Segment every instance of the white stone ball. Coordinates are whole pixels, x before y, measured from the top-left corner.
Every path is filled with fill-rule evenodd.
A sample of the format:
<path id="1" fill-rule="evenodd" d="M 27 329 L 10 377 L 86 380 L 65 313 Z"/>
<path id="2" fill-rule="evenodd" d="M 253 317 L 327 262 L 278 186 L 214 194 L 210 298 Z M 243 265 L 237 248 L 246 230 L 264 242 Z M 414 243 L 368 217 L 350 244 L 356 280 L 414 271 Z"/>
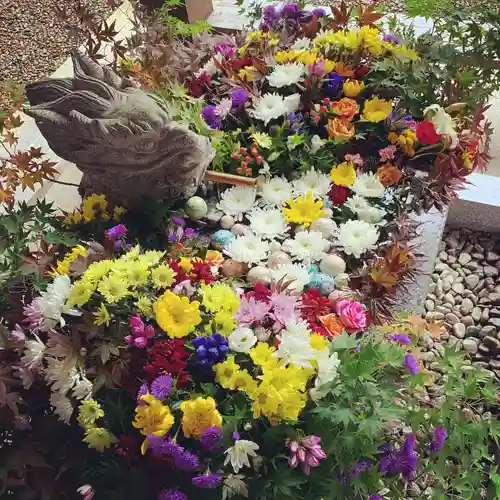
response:
<path id="1" fill-rule="evenodd" d="M 250 284 L 254 285 L 259 284 L 267 284 L 270 280 L 269 269 L 264 266 L 258 266 L 251 268 L 247 275 L 247 280 Z"/>
<path id="2" fill-rule="evenodd" d="M 234 226 L 235 222 L 235 219 L 230 215 L 224 215 L 220 220 L 220 226 L 224 229 L 230 229 Z"/>
<path id="3" fill-rule="evenodd" d="M 338 288 L 343 288 L 348 286 L 349 280 L 349 275 L 346 273 L 339 273 L 334 279 L 335 286 Z"/>
<path id="4" fill-rule="evenodd" d="M 290 256 L 286 253 L 282 251 L 278 251 L 271 254 L 268 259 L 267 264 L 270 269 L 275 269 L 279 267 L 281 265 L 287 264 L 291 264 L 292 260 Z"/>
<path id="5" fill-rule="evenodd" d="M 321 218 L 314 221 L 311 225 L 311 230 L 317 231 L 322 233 L 323 237 L 328 239 L 332 237 L 337 227 L 335 223 L 332 219 L 326 218 Z"/>
<path id="6" fill-rule="evenodd" d="M 193 196 L 186 201 L 185 208 L 185 212 L 188 217 L 194 220 L 197 220 L 203 218 L 207 215 L 208 211 L 208 207 L 206 201 L 200 197 L 196 196 Z"/>
<path id="7" fill-rule="evenodd" d="M 345 272 L 346 268 L 346 264 L 344 260 L 338 255 L 331 254 L 325 256 L 320 263 L 320 270 L 329 276 L 334 278 L 340 274 Z"/>
<path id="8" fill-rule="evenodd" d="M 247 226 L 244 225 L 240 223 L 235 223 L 231 228 L 231 232 L 236 236 L 242 236 L 246 234 L 248 230 Z"/>

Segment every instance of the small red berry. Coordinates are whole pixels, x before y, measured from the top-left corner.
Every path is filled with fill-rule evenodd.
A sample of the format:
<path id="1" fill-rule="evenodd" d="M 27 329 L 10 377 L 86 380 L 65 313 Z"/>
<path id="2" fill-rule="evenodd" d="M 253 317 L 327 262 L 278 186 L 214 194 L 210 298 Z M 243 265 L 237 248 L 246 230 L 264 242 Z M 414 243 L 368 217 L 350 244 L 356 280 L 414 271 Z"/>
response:
<path id="1" fill-rule="evenodd" d="M 325 113 L 327 111 L 327 107 L 323 105 L 321 106 L 320 107 L 320 112 Z"/>
<path id="2" fill-rule="evenodd" d="M 323 100 L 324 104 L 329 104 L 331 100 L 329 99 L 331 98 L 326 97 L 328 98 L 326 98 Z"/>
<path id="3" fill-rule="evenodd" d="M 242 147 L 240 147 L 240 153 L 244 153 L 246 152 L 246 148 Z"/>
<path id="4" fill-rule="evenodd" d="M 239 167 L 236 169 L 236 171 L 238 174 L 242 174 L 243 172 L 243 168 Z"/>
<path id="5" fill-rule="evenodd" d="M 263 161 L 263 157 L 261 156 L 257 156 L 256 159 L 257 163 L 261 164 Z"/>
<path id="6" fill-rule="evenodd" d="M 240 158 L 240 154 L 236 152 L 234 154 L 233 152 L 232 158 L 236 160 Z"/>
<path id="7" fill-rule="evenodd" d="M 257 156 L 258 154 L 258 149 L 254 148 L 251 149 L 251 153 L 253 156 Z"/>
<path id="8" fill-rule="evenodd" d="M 318 114 L 314 119 L 319 122 L 321 119 L 321 118 Z"/>
<path id="9" fill-rule="evenodd" d="M 246 156 L 245 158 L 245 162 L 248 163 L 252 161 L 252 158 L 250 156 Z"/>

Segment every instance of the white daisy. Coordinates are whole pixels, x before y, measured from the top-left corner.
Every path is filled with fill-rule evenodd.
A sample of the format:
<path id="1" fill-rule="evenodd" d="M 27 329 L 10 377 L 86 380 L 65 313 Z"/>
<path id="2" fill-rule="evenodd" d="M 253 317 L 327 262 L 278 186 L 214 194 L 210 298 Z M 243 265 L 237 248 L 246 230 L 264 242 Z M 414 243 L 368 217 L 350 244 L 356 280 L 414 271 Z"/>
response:
<path id="1" fill-rule="evenodd" d="M 228 341 L 230 349 L 236 352 L 243 353 L 248 353 L 249 349 L 253 347 L 257 341 L 257 338 L 253 332 L 252 328 L 244 327 L 240 327 L 230 334 Z"/>
<path id="2" fill-rule="evenodd" d="M 261 197 L 260 202 L 266 207 L 282 207 L 287 201 L 293 197 L 293 192 L 292 185 L 283 177 L 274 177 L 263 184 L 260 188 L 260 193 Z"/>
<path id="3" fill-rule="evenodd" d="M 284 98 L 280 95 L 276 93 L 267 93 L 255 101 L 254 105 L 254 109 L 249 111 L 252 116 L 262 121 L 266 124 L 270 121 L 278 118 L 291 112 L 296 110 L 298 108 L 300 101 L 300 94 L 293 94 Z"/>
<path id="4" fill-rule="evenodd" d="M 269 251 L 269 243 L 263 240 L 259 237 L 251 233 L 241 236 L 239 236 L 230 243 L 223 251 L 234 260 L 248 264 L 258 264 L 268 257 Z"/>
<path id="5" fill-rule="evenodd" d="M 283 250 L 287 252 L 296 259 L 302 260 L 309 264 L 312 261 L 317 261 L 323 258 L 325 249 L 329 243 L 326 239 L 323 238 L 323 234 L 318 231 L 301 231 L 301 232 L 296 233 L 294 240 L 287 240 L 283 245 Z"/>
<path id="6" fill-rule="evenodd" d="M 354 183 L 351 188 L 355 193 L 361 196 L 368 197 L 374 197 L 379 198 L 384 195 L 385 188 L 376 175 L 372 173 L 360 173 L 357 177 Z"/>
<path id="7" fill-rule="evenodd" d="M 238 473 L 241 468 L 251 466 L 249 460 L 250 457 L 257 457 L 256 451 L 259 450 L 259 446 L 253 441 L 238 439 L 232 447 L 229 448 L 225 451 L 226 457 L 223 465 L 230 463 L 235 473 Z"/>
<path id="8" fill-rule="evenodd" d="M 297 195 L 306 196 L 309 191 L 311 191 L 314 197 L 320 198 L 326 196 L 330 189 L 331 181 L 329 176 L 318 171 L 317 172 L 314 168 L 309 170 L 298 179 L 293 182 L 294 191 Z"/>
<path id="9" fill-rule="evenodd" d="M 316 356 L 316 352 L 311 345 L 310 331 L 305 322 L 288 323 L 286 329 L 282 331 L 278 337 L 279 341 L 279 347 L 273 356 L 281 359 L 285 366 L 291 363 L 297 367 L 311 368 L 311 362 Z"/>
<path id="10" fill-rule="evenodd" d="M 216 207 L 227 215 L 231 215 L 237 220 L 241 220 L 243 215 L 251 210 L 255 202 L 256 196 L 256 191 L 252 188 L 241 186 L 235 186 L 229 189 L 228 189 L 222 193 L 221 198 Z"/>
<path id="11" fill-rule="evenodd" d="M 274 239 L 272 238 L 281 237 L 282 239 L 289 230 L 289 226 L 284 217 L 280 209 L 262 209 L 254 209 L 247 217 L 250 223 L 250 227 L 253 233 L 263 238 Z"/>
<path id="12" fill-rule="evenodd" d="M 270 274 L 270 278 L 275 284 L 282 280 L 286 282 L 291 281 L 288 287 L 288 290 L 301 292 L 310 281 L 309 268 L 308 266 L 300 264 L 284 264 L 279 266 L 275 269 L 271 269 Z"/>
<path id="13" fill-rule="evenodd" d="M 59 420 L 61 420 L 67 424 L 69 424 L 72 414 L 74 410 L 73 406 L 71 402 L 65 395 L 58 392 L 53 392 L 50 397 L 50 403 L 53 408 L 55 414 L 57 415 Z"/>
<path id="14" fill-rule="evenodd" d="M 290 48 L 291 51 L 305 50 L 309 48 L 311 44 L 311 40 L 309 38 L 303 37 L 302 38 L 298 38 L 292 45 Z"/>
<path id="15" fill-rule="evenodd" d="M 339 226 L 338 239 L 339 243 L 347 254 L 351 254 L 358 258 L 367 250 L 376 248 L 376 244 L 379 238 L 379 234 L 377 228 L 371 224 L 364 221 L 356 220 L 350 220 Z"/>
<path id="16" fill-rule="evenodd" d="M 305 66 L 301 63 L 288 63 L 275 66 L 272 73 L 266 77 L 272 87 L 279 88 L 297 84 L 303 80 L 305 71 Z"/>

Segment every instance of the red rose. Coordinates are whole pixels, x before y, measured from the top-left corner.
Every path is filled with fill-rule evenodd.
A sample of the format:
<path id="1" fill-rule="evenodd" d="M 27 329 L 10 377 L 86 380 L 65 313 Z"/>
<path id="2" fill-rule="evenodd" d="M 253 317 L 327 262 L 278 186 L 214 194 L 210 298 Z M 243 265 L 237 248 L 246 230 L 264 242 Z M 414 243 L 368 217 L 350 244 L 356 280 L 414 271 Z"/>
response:
<path id="1" fill-rule="evenodd" d="M 436 131 L 434 124 L 431 122 L 425 121 L 421 121 L 423 122 L 418 123 L 416 132 L 419 142 L 424 145 L 430 145 L 435 144 L 441 141 L 441 137 Z"/>

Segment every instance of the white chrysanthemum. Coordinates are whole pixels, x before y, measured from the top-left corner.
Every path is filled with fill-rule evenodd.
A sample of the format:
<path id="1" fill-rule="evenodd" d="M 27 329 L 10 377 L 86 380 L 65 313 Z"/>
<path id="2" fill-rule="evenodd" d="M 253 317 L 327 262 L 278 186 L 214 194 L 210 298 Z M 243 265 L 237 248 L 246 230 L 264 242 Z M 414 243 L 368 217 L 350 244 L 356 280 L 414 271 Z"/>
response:
<path id="1" fill-rule="evenodd" d="M 217 205 L 217 208 L 226 214 L 235 217 L 236 220 L 241 220 L 244 214 L 250 211 L 255 203 L 256 195 L 256 191 L 252 188 L 241 186 L 235 186 L 221 193 L 221 199 Z"/>
<path id="2" fill-rule="evenodd" d="M 323 236 L 321 232 L 317 231 L 301 231 L 295 234 L 294 240 L 287 240 L 283 245 L 283 250 L 289 253 L 293 258 L 305 261 L 305 263 L 309 263 L 313 261 L 318 261 L 322 259 L 324 255 L 325 248 L 329 243 Z"/>
<path id="3" fill-rule="evenodd" d="M 234 260 L 248 264 L 258 264 L 268 257 L 269 251 L 269 243 L 263 240 L 259 237 L 251 233 L 241 236 L 239 236 L 228 245 L 223 251 Z"/>
<path id="4" fill-rule="evenodd" d="M 338 239 L 339 243 L 347 254 L 351 254 L 358 258 L 367 250 L 376 248 L 376 244 L 379 238 L 379 233 L 375 226 L 364 221 L 356 220 L 350 220 L 339 226 Z"/>
<path id="5" fill-rule="evenodd" d="M 357 177 L 354 183 L 351 188 L 355 193 L 361 196 L 368 197 L 374 197 L 379 198 L 383 196 L 385 191 L 385 188 L 376 175 L 372 173 L 360 173 Z"/>
<path id="6" fill-rule="evenodd" d="M 285 237 L 285 235 L 289 230 L 289 226 L 285 219 L 280 209 L 256 209 L 247 216 L 250 223 L 250 227 L 253 233 L 263 238 L 272 239 L 278 237 Z"/>
<path id="7" fill-rule="evenodd" d="M 382 218 L 382 211 L 376 207 L 372 206 L 358 210 L 358 219 L 370 223 L 375 224 L 380 222 Z"/>
<path id="8" fill-rule="evenodd" d="M 222 488 L 222 500 L 226 500 L 235 496 L 241 496 L 248 499 L 248 490 L 244 481 L 244 476 L 242 475 L 229 474 L 224 480 Z"/>
<path id="9" fill-rule="evenodd" d="M 312 192 L 313 196 L 319 198 L 326 196 L 330 189 L 331 181 L 329 176 L 313 169 L 310 169 L 298 179 L 293 182 L 294 191 L 297 195 L 306 196 L 308 192 Z"/>
<path id="10" fill-rule="evenodd" d="M 305 50 L 309 48 L 311 44 L 311 40 L 309 38 L 303 37 L 302 38 L 298 38 L 292 45 L 290 48 L 291 51 Z"/>
<path id="11" fill-rule="evenodd" d="M 310 281 L 309 268 L 308 266 L 300 264 L 284 264 L 270 271 L 270 278 L 275 284 L 281 280 L 288 282 L 291 281 L 288 287 L 288 290 L 301 292 Z"/>
<path id="12" fill-rule="evenodd" d="M 51 284 L 48 285 L 47 290 L 34 300 L 34 305 L 41 313 L 44 319 L 39 327 L 41 331 L 47 331 L 53 328 L 58 324 L 64 327 L 65 322 L 61 315 L 68 310 L 65 306 L 71 286 L 71 279 L 67 276 L 60 276 L 58 275 Z"/>
<path id="13" fill-rule="evenodd" d="M 89 397 L 93 388 L 93 384 L 83 375 L 79 375 L 78 379 L 74 385 L 72 393 L 75 398 L 80 400 Z"/>
<path id="14" fill-rule="evenodd" d="M 67 424 L 69 424 L 72 414 L 74 410 L 73 406 L 70 400 L 65 395 L 58 392 L 53 392 L 50 397 L 50 403 L 54 410 L 54 412 L 58 417 L 58 419 L 63 421 Z"/>
<path id="15" fill-rule="evenodd" d="M 334 352 L 331 356 L 329 353 L 329 349 L 324 349 L 326 350 L 319 351 L 316 358 L 318 369 L 317 375 L 315 381 L 314 388 L 312 388 L 310 392 L 313 399 L 316 400 L 320 399 L 328 393 L 328 388 L 327 384 L 331 384 L 338 376 L 338 369 L 340 362 L 337 352 Z"/>
<path id="16" fill-rule="evenodd" d="M 285 204 L 287 200 L 292 199 L 293 193 L 292 185 L 283 177 L 274 177 L 260 186 L 260 193 L 261 197 L 260 202 L 266 207 L 281 207 Z"/>
<path id="17" fill-rule="evenodd" d="M 355 196 L 350 197 L 344 204 L 347 208 L 351 210 L 353 213 L 358 214 L 358 211 L 361 210 L 369 208 L 371 206 L 367 199 L 362 196 L 358 195 L 353 195 Z"/>
<path id="18" fill-rule="evenodd" d="M 253 347 L 257 341 L 257 338 L 253 332 L 252 328 L 245 327 L 241 327 L 233 331 L 228 338 L 228 341 L 230 349 L 236 352 L 244 353 L 248 353 L 249 349 Z"/>
<path id="19" fill-rule="evenodd" d="M 251 466 L 249 460 L 250 457 L 257 457 L 256 451 L 259 450 L 259 445 L 252 441 L 239 439 L 240 440 L 235 441 L 234 445 L 225 451 L 226 457 L 223 465 L 230 463 L 235 473 L 238 473 L 241 468 Z"/>
<path id="20" fill-rule="evenodd" d="M 30 340 L 25 342 L 25 349 L 22 357 L 20 361 L 22 365 L 30 370 L 36 371 L 40 369 L 42 365 L 44 354 L 46 347 L 44 343 L 40 340 L 38 336 L 34 334 L 35 340 Z"/>
<path id="21" fill-rule="evenodd" d="M 45 372 L 45 380 L 52 385 L 52 390 L 61 392 L 61 393 L 66 394 L 79 380 L 79 376 L 75 366 L 76 360 L 70 360 L 66 359 L 60 360 L 55 358 L 47 357 L 46 360 L 47 366 Z"/>
<path id="22" fill-rule="evenodd" d="M 270 121 L 278 118 L 291 112 L 296 110 L 298 108 L 300 101 L 300 94 L 294 94 L 284 97 L 276 93 L 267 93 L 255 101 L 254 105 L 254 109 L 249 111 L 252 116 L 262 121 L 266 124 Z"/>
<path id="23" fill-rule="evenodd" d="M 305 322 L 297 322 L 288 324 L 278 337 L 279 341 L 279 345 L 278 349 L 273 356 L 279 358 L 285 366 L 291 363 L 296 367 L 311 368 L 311 362 L 316 356 L 316 352 L 311 345 L 310 331 Z"/>
<path id="24" fill-rule="evenodd" d="M 302 81 L 304 77 L 305 69 L 304 63 L 288 63 L 275 66 L 272 73 L 266 77 L 272 87 L 279 88 L 296 84 Z"/>

